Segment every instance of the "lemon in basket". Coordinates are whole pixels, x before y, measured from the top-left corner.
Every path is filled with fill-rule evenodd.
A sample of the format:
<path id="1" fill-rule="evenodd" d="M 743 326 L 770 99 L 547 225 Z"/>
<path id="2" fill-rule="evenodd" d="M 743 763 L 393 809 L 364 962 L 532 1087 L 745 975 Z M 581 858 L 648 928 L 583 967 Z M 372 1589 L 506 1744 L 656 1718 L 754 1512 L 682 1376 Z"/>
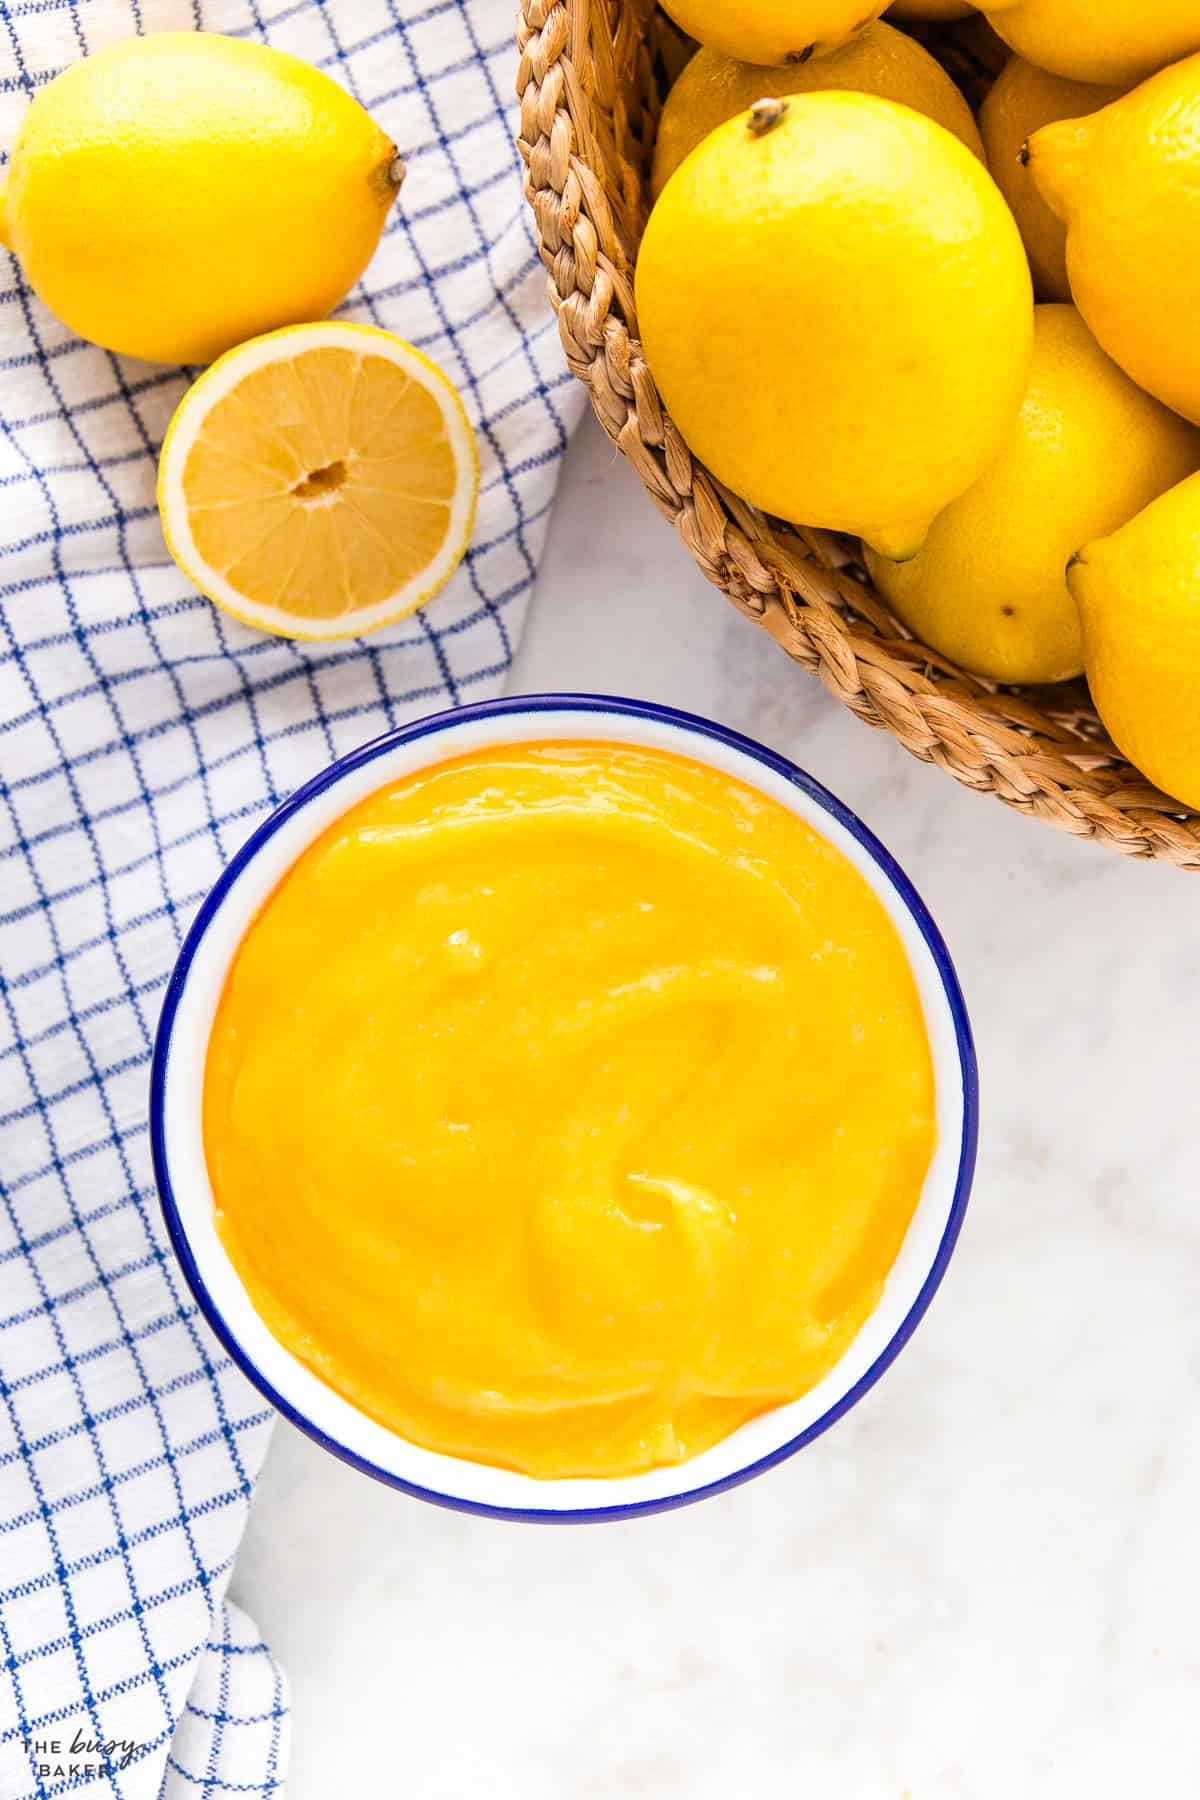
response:
<path id="1" fill-rule="evenodd" d="M 980 161 L 946 130 L 904 106 L 858 93 L 825 92 L 763 102 L 710 135 L 670 178 L 648 221 L 635 274 L 641 342 L 660 393 L 690 449 L 734 492 L 769 513 L 806 524 L 854 532 L 886 556 L 914 554 L 936 514 L 975 480 L 1000 450 L 1022 404 L 1032 344 L 1033 300 L 1027 260 L 1011 213 Z"/>
<path id="2" fill-rule="evenodd" d="M 394 145 L 357 102 L 331 78 L 299 59 L 254 42 L 201 32 L 170 32 L 129 39 L 80 60 L 39 91 L 21 121 L 0 206 L 0 240 L 15 253 L 33 290 L 73 331 L 107 348 L 157 362 L 205 363 L 232 345 L 277 326 L 325 316 L 353 285 L 373 253 L 404 172 Z"/>
<path id="3" fill-rule="evenodd" d="M 1028 61 L 1043 69 L 1082 82 L 1129 86 L 1200 47 L 1200 7 L 1195 0 L 984 0 L 983 13 L 999 36 Z"/>
<path id="4" fill-rule="evenodd" d="M 881 15 L 888 0 L 664 0 L 665 9 L 682 29 L 703 44 L 732 57 L 759 64 L 805 63 L 812 57 L 830 52 Z"/>
<path id="5" fill-rule="evenodd" d="M 439 370 L 410 345 L 376 328 L 334 322 L 296 326 L 263 336 L 227 353 L 192 386 L 172 419 L 159 462 L 158 502 L 167 545 L 182 570 L 207 597 L 248 624 L 293 637 L 334 638 L 359 634 L 409 613 L 441 587 L 463 557 L 472 525 L 479 478 L 474 438 L 457 394 Z"/>
<path id="6" fill-rule="evenodd" d="M 1053 303 L 1036 308 L 1034 352 L 1026 400 L 999 457 L 969 490 L 938 515 L 918 556 L 901 565 L 868 554 L 868 567 L 878 587 L 916 636 L 963 666 L 1007 684 L 1063 681 L 1081 673 L 1084 662 L 1078 615 L 1065 578 L 1068 559 L 1083 541 L 1116 529 L 1155 497 L 1200 467 L 1200 432 L 1136 387 L 1098 346 L 1073 306 Z"/>
<path id="7" fill-rule="evenodd" d="M 1091 117 L 1046 125 L 1028 141 L 1029 166 L 1043 196 L 1067 226 L 1067 265 L 1073 297 L 1099 342 L 1135 381 L 1186 417 L 1200 423 L 1200 336 L 1195 329 L 1200 288 L 1200 54 L 1171 66 Z M 1200 36 L 1200 0 L 1196 0 L 1197 32 Z"/>
<path id="8" fill-rule="evenodd" d="M 1167 492 L 1109 537 L 1082 547 L 1067 576 L 1081 613 L 1087 676 L 1098 712 L 1118 748 L 1156 785 L 1191 808 L 1200 808 L 1200 532 L 1200 477 L 1197 473 Z"/>
<path id="9" fill-rule="evenodd" d="M 802 65 L 767 67 L 733 60 L 713 49 L 701 48 L 682 71 L 668 95 L 659 124 L 654 153 L 652 185 L 656 196 L 676 167 L 719 124 L 745 110 L 761 98 L 835 89 L 872 93 L 907 105 L 940 123 L 982 158 L 983 146 L 975 120 L 962 94 L 935 58 L 911 38 L 879 21 L 830 54 Z"/>
<path id="10" fill-rule="evenodd" d="M 1015 55 L 1008 61 L 985 98 L 978 117 L 990 171 L 1012 209 L 1026 247 L 1039 298 L 1048 301 L 1068 301 L 1072 298 L 1066 265 L 1066 227 L 1042 198 L 1022 150 L 1031 135 L 1049 123 L 1089 116 L 1120 97 L 1120 88 L 1079 83 L 1047 73 Z"/>

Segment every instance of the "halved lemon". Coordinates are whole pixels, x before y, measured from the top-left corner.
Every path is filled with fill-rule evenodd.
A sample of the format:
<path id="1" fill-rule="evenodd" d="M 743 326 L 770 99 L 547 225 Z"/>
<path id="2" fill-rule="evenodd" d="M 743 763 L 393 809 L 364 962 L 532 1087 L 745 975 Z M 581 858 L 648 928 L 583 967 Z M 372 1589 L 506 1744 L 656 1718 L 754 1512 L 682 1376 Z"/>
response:
<path id="1" fill-rule="evenodd" d="M 446 581 L 467 550 L 478 489 L 478 458 L 471 429 L 457 394 L 442 372 L 408 343 L 374 327 L 328 321 L 295 326 L 252 339 L 221 356 L 191 387 L 174 415 L 159 458 L 158 503 L 168 550 L 182 570 L 210 600 L 245 622 L 285 636 L 321 639 L 354 636 L 399 618 L 430 598 Z"/>

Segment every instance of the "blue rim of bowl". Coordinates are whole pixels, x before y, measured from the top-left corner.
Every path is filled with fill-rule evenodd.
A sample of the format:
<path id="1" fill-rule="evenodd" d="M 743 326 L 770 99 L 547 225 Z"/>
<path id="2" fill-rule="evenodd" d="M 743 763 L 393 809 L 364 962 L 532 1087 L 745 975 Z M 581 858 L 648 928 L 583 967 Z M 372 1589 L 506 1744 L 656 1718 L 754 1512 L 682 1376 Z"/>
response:
<path id="1" fill-rule="evenodd" d="M 594 1523 L 666 1512 L 724 1492 L 770 1470 L 822 1435 L 875 1385 L 913 1335 L 944 1276 L 962 1226 L 975 1169 L 978 1134 L 978 1064 L 963 995 L 945 942 L 915 887 L 885 847 L 848 807 L 793 762 L 744 735 L 700 716 L 661 704 L 598 694 L 550 693 L 485 701 L 430 715 L 375 738 L 334 762 L 293 793 L 252 834 L 228 864 L 203 903 L 187 935 L 169 981 L 155 1038 L 150 1087 L 150 1134 L 154 1172 L 168 1236 L 199 1309 L 236 1366 L 285 1418 L 341 1461 L 408 1495 L 460 1512 L 527 1523 Z M 198 947 L 229 891 L 264 844 L 295 814 L 340 779 L 401 745 L 432 737 L 477 719 L 548 715 L 561 712 L 588 712 L 669 725 L 742 753 L 792 784 L 841 825 L 871 857 L 913 918 L 932 956 L 952 1019 L 962 1079 L 962 1135 L 952 1203 L 935 1257 L 912 1305 L 880 1354 L 845 1394 L 795 1437 L 742 1468 L 697 1488 L 649 1500 L 575 1509 L 507 1507 L 445 1494 L 402 1478 L 329 1436 L 274 1387 L 258 1368 L 226 1322 L 207 1287 L 182 1224 L 168 1166 L 164 1121 L 165 1085 L 175 1019 Z"/>

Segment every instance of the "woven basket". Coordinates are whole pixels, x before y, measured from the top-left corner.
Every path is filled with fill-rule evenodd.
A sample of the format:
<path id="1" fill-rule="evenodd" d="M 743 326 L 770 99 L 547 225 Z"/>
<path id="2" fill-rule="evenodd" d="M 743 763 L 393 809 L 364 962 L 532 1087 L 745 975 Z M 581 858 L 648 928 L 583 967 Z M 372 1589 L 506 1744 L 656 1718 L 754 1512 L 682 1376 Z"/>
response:
<path id="1" fill-rule="evenodd" d="M 589 388 L 595 413 L 710 580 L 863 721 L 891 732 L 912 754 L 943 767 L 958 780 L 1076 836 L 1097 839 L 1126 854 L 1200 870 L 1200 817 L 1156 790 L 1117 752 L 1101 726 L 1083 681 L 1053 687 L 1003 688 L 970 675 L 912 638 L 871 585 L 852 540 L 775 521 L 731 495 L 691 453 L 662 406 L 638 340 L 632 273 L 648 205 L 647 173 L 661 99 L 692 48 L 649 0 L 520 0 L 518 88 L 527 191 L 569 365 Z M 922 38 L 975 101 L 996 69 L 983 38 L 970 25 L 930 31 Z"/>

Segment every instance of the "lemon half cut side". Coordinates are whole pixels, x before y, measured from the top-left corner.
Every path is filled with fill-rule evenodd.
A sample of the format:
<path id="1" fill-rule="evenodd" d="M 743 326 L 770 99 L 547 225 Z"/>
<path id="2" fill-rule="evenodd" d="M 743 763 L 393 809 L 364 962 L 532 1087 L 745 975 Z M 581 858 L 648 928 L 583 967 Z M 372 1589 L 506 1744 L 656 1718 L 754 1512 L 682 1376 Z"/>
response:
<path id="1" fill-rule="evenodd" d="M 244 622 L 283 636 L 324 640 L 359 635 L 410 613 L 445 583 L 466 551 L 474 519 L 479 473 L 475 441 L 459 396 L 440 370 L 412 346 L 379 328 L 342 322 L 296 325 L 252 339 L 221 356 L 186 393 L 169 427 L 159 462 L 158 505 L 168 549 L 183 572 L 214 603 Z"/>

